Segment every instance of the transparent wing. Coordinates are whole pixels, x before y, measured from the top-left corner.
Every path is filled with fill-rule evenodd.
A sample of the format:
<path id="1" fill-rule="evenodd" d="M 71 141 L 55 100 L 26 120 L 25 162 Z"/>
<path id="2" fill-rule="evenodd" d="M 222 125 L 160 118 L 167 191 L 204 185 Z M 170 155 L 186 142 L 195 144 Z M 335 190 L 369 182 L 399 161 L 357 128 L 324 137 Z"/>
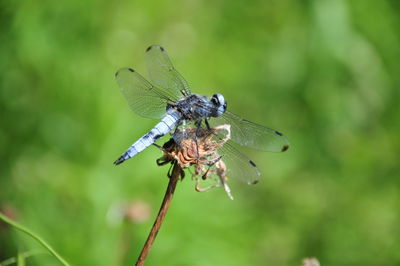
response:
<path id="1" fill-rule="evenodd" d="M 216 118 L 211 118 L 209 121 L 212 127 L 216 125 L 223 124 L 227 124 L 231 125 L 231 140 L 237 143 L 242 146 L 246 146 L 252 148 L 260 150 L 275 152 L 279 152 L 286 151 L 289 147 L 289 142 L 287 138 L 281 133 L 277 131 L 261 125 L 252 122 L 244 119 L 228 111 L 220 117 Z"/>
<path id="2" fill-rule="evenodd" d="M 145 57 L 150 78 L 154 84 L 165 89 L 169 90 L 172 94 L 178 98 L 178 99 L 190 94 L 189 86 L 186 80 L 177 72 L 169 58 L 167 53 L 163 47 L 157 45 L 153 45 L 147 49 Z"/>
<path id="3" fill-rule="evenodd" d="M 122 68 L 116 74 L 116 80 L 122 93 L 132 110 L 139 115 L 149 118 L 161 118 L 165 114 L 167 103 L 174 103 L 177 99 L 172 95 L 154 86 L 133 69 L 129 68 Z"/>
<path id="4" fill-rule="evenodd" d="M 255 163 L 251 160 L 245 155 L 231 145 L 228 140 L 222 147 L 218 149 L 218 154 L 222 156 L 221 159 L 226 166 L 226 174 L 227 178 L 232 178 L 240 180 L 248 184 L 257 184 L 260 178 L 260 173 Z"/>

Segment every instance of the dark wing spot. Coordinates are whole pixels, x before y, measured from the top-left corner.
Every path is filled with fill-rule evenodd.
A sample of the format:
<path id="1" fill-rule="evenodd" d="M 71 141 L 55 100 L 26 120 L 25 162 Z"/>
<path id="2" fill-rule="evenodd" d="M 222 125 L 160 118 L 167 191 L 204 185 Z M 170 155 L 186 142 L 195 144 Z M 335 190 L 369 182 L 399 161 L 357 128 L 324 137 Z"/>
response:
<path id="1" fill-rule="evenodd" d="M 249 160 L 249 162 L 252 166 L 257 167 L 255 163 L 251 160 Z"/>
<path id="2" fill-rule="evenodd" d="M 131 68 L 128 68 L 129 71 L 134 72 L 135 72 L 135 70 Z"/>
<path id="3" fill-rule="evenodd" d="M 117 77 L 119 73 L 119 71 L 118 71 L 115 73 L 115 77 Z"/>
<path id="4" fill-rule="evenodd" d="M 281 151 L 283 152 L 289 149 L 289 145 L 285 145 L 283 146 Z"/>
<path id="5" fill-rule="evenodd" d="M 283 134 L 277 131 L 275 131 L 276 134 L 280 136 L 283 136 Z"/>
<path id="6" fill-rule="evenodd" d="M 160 50 L 163 51 L 164 51 L 164 48 L 161 46 L 159 46 Z"/>
<path id="7" fill-rule="evenodd" d="M 151 50 L 153 46 L 149 46 L 146 50 L 146 52 L 150 51 Z"/>
<path id="8" fill-rule="evenodd" d="M 256 180 L 252 182 L 249 184 L 253 185 L 258 183 L 260 181 Z"/>

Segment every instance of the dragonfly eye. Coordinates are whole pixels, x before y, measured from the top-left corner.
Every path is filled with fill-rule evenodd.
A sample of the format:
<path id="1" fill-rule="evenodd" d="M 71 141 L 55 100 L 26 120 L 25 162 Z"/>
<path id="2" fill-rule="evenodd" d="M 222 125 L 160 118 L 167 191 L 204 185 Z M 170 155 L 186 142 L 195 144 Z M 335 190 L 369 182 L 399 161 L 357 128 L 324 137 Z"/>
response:
<path id="1" fill-rule="evenodd" d="M 214 104 L 218 106 L 220 105 L 219 99 L 218 98 L 218 94 L 214 94 L 211 98 L 210 101 Z"/>
<path id="2" fill-rule="evenodd" d="M 210 98 L 211 102 L 217 106 L 221 106 L 226 107 L 226 102 L 222 94 L 215 94 Z"/>
<path id="3" fill-rule="evenodd" d="M 225 113 L 226 109 L 227 103 L 224 98 L 223 95 L 219 94 L 215 94 L 211 97 L 210 101 L 215 107 L 215 112 L 213 115 L 214 117 L 218 117 Z"/>

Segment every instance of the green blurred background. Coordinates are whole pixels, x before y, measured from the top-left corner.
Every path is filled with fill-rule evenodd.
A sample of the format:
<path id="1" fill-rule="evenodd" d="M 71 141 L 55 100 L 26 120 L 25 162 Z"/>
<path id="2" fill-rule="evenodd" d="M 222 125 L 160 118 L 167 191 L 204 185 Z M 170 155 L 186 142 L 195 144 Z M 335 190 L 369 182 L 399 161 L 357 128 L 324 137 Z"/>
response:
<path id="1" fill-rule="evenodd" d="M 291 148 L 283 154 L 265 153 L 243 149 L 260 167 L 263 173 L 262 181 L 254 187 L 231 181 L 234 202 L 229 199 L 221 188 L 203 194 L 194 191 L 194 182 L 188 178 L 179 183 L 173 203 L 148 259 L 147 265 L 300 265 L 304 257 L 317 257 L 323 265 L 400 265 L 400 198 L 399 194 L 400 110 L 400 2 L 395 0 L 347 1 L 342 0 L 190 1 L 0 1 L 0 200 L 1 210 L 47 239 L 72 265 L 133 265 L 151 227 L 167 184 L 167 167 L 157 167 L 155 161 L 162 153 L 153 147 L 116 168 L 112 163 L 129 145 L 153 126 L 157 121 L 142 118 L 132 113 L 119 91 L 113 76 L 118 68 L 132 66 L 145 75 L 144 52 L 150 44 L 161 44 L 167 49 L 176 67 L 190 83 L 193 91 L 207 95 L 217 92 L 224 94 L 232 111 L 252 120 L 284 132 L 291 140 Z M 42 249 L 27 236 L 0 224 L 0 261 L 25 251 Z M 28 259 L 28 265 L 59 265 L 50 255 L 41 254 Z"/>

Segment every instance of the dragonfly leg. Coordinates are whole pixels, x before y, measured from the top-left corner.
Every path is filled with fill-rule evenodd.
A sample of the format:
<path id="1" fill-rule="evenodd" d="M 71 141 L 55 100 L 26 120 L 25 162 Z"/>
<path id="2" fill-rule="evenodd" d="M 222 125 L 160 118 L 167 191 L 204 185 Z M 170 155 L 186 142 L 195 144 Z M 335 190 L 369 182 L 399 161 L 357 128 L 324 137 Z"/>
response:
<path id="1" fill-rule="evenodd" d="M 217 157 L 219 158 L 214 159 L 214 160 L 207 163 L 208 168 L 204 174 L 202 175 L 202 179 L 205 180 L 208 178 L 210 173 L 211 167 L 215 165 L 222 157 L 222 156 Z"/>
<path id="2" fill-rule="evenodd" d="M 157 159 L 156 162 L 158 166 L 162 166 L 165 165 L 173 160 L 173 159 L 170 154 L 171 150 L 175 144 L 174 140 L 172 138 L 162 146 L 159 145 L 155 143 L 152 144 L 155 146 L 163 152 L 164 154 L 161 158 Z"/>
<path id="3" fill-rule="evenodd" d="M 205 121 L 205 124 L 208 130 L 212 129 L 211 128 L 209 124 L 207 117 L 204 121 Z"/>
<path id="4" fill-rule="evenodd" d="M 162 147 L 159 145 L 155 143 L 151 144 L 155 146 L 158 148 L 163 151 L 164 151 L 163 147 Z"/>
<path id="5" fill-rule="evenodd" d="M 202 120 L 197 120 L 199 121 L 195 121 L 196 130 L 195 139 L 196 146 L 197 158 L 199 158 L 200 157 L 198 147 L 198 137 L 200 133 Z"/>
<path id="6" fill-rule="evenodd" d="M 157 165 L 159 166 L 163 166 L 171 162 L 171 160 L 170 159 L 165 157 L 165 156 L 162 157 L 156 160 Z"/>

